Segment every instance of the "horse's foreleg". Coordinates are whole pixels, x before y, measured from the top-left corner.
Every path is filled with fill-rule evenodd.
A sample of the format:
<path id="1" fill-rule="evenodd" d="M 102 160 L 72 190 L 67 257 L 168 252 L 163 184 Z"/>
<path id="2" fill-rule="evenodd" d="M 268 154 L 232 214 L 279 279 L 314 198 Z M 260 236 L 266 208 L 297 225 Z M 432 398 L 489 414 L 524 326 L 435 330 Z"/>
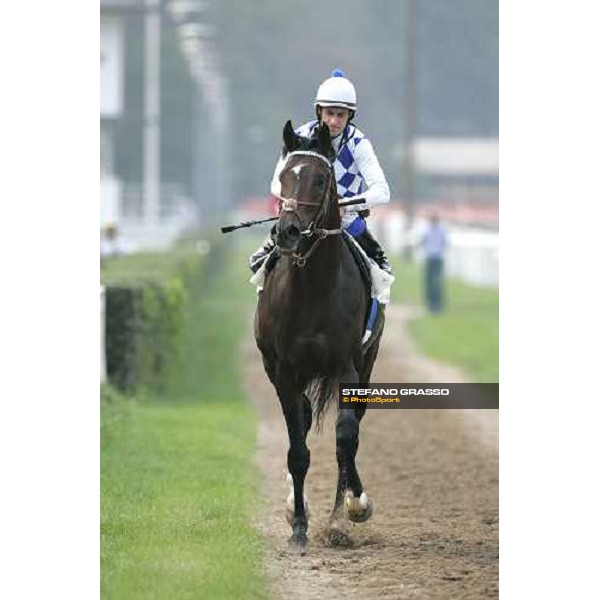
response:
<path id="1" fill-rule="evenodd" d="M 290 541 L 297 545 L 301 552 L 305 551 L 308 541 L 307 535 L 308 523 L 304 500 L 304 482 L 310 463 L 310 452 L 307 447 L 305 430 L 307 422 L 303 397 L 287 382 L 292 380 L 291 375 L 278 386 L 277 390 L 285 418 L 288 431 L 290 445 L 288 453 L 288 468 L 293 480 L 294 496 L 294 513 L 291 524 L 293 533 Z"/>
<path id="2" fill-rule="evenodd" d="M 373 510 L 373 501 L 369 499 L 364 491 L 356 466 L 355 460 L 359 445 L 358 433 L 357 435 L 356 442 L 348 459 L 348 483 L 345 497 L 346 507 L 350 520 L 357 522 L 363 522 L 371 517 Z M 381 333 L 380 331 L 379 337 L 368 350 L 361 367 L 359 371 L 359 387 L 365 388 L 369 387 L 371 372 L 378 352 Z M 367 406 L 359 406 L 353 409 L 359 424 L 365 414 Z"/>
<path id="3" fill-rule="evenodd" d="M 330 518 L 329 542 L 333 545 L 349 545 L 349 522 L 345 504 L 346 492 L 348 488 L 358 441 L 358 421 L 355 411 L 351 409 L 339 409 L 336 424 L 336 455 L 338 467 L 338 480 L 334 506 Z"/>
<path id="4" fill-rule="evenodd" d="M 307 395 L 304 393 L 302 394 L 303 402 L 304 426 L 304 432 L 303 436 L 305 443 L 309 432 L 311 428 L 313 418 L 312 405 Z M 290 486 L 290 493 L 286 502 L 286 518 L 289 524 L 292 525 L 294 515 L 295 495 L 292 475 L 288 471 L 287 481 Z M 310 513 L 306 496 L 304 494 L 304 501 L 305 513 L 308 521 L 310 518 Z"/>
<path id="5" fill-rule="evenodd" d="M 354 408 L 338 408 L 336 424 L 336 455 L 338 467 L 338 480 L 333 510 L 330 516 L 330 525 L 329 540 L 332 545 L 349 545 L 349 522 L 345 504 L 346 491 L 354 475 L 354 458 L 358 444 L 359 421 Z M 358 373 L 352 365 L 340 376 L 339 380 L 351 384 L 358 383 Z"/>
<path id="6" fill-rule="evenodd" d="M 367 496 L 362 486 L 355 461 L 359 443 L 359 423 L 365 411 L 353 409 L 340 409 L 336 426 L 336 453 L 339 473 L 335 504 L 332 514 L 330 541 L 337 545 L 348 544 L 347 534 L 348 526 L 348 520 L 355 522 L 363 522 L 369 519 L 373 511 L 373 502 Z"/>

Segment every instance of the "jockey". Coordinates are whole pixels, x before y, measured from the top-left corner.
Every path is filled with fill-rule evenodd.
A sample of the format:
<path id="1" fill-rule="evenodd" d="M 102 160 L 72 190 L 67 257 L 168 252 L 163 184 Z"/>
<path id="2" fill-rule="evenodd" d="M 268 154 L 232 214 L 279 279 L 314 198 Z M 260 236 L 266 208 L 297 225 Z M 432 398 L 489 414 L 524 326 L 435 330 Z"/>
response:
<path id="1" fill-rule="evenodd" d="M 365 199 L 365 203 L 357 206 L 340 207 L 343 228 L 354 237 L 369 257 L 374 259 L 381 268 L 391 274 L 392 269 L 379 243 L 367 229 L 365 218 L 371 206 L 390 202 L 389 187 L 370 141 L 351 121 L 355 115 L 357 106 L 355 87 L 340 70 L 334 70 L 331 77 L 326 80 L 319 86 L 314 104 L 317 119 L 306 123 L 296 130 L 296 134 L 308 138 L 316 135 L 318 126 L 322 123 L 327 123 L 333 140 L 329 158 L 333 165 L 337 183 L 338 198 L 343 199 Z M 275 245 L 272 239 L 272 232 L 263 243 L 260 249 L 249 258 L 251 271 L 257 272 L 267 255 L 274 249 Z M 277 164 L 271 185 L 271 193 L 276 197 L 280 196 L 281 188 L 279 177 L 285 163 L 283 156 Z"/>

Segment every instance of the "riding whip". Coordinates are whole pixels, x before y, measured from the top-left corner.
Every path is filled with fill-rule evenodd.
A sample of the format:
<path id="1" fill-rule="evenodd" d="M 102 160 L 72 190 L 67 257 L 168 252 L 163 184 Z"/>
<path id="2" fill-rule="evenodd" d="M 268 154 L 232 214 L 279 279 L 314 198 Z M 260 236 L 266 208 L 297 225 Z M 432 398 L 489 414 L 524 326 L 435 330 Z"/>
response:
<path id="1" fill-rule="evenodd" d="M 234 225 L 224 226 L 220 228 L 222 233 L 227 233 L 241 228 L 250 227 L 254 225 L 272 221 L 279 219 L 279 216 L 259 220 L 244 222 Z M 341 207 L 353 205 L 362 204 L 366 202 L 365 199 L 355 199 L 339 202 L 338 201 L 338 206 Z"/>

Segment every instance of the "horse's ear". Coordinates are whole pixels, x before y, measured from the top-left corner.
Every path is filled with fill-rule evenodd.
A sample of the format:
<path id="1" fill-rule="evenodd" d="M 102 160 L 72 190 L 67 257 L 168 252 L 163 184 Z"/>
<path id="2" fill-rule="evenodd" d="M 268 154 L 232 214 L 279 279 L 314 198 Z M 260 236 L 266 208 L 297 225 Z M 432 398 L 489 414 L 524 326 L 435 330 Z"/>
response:
<path id="1" fill-rule="evenodd" d="M 329 155 L 331 144 L 331 137 L 329 128 L 326 123 L 322 123 L 319 128 L 317 140 L 318 140 L 318 153 L 326 157 Z"/>
<path id="2" fill-rule="evenodd" d="M 283 135 L 284 145 L 287 152 L 291 152 L 295 150 L 298 146 L 298 137 L 295 132 L 290 119 L 285 124 L 283 131 Z"/>

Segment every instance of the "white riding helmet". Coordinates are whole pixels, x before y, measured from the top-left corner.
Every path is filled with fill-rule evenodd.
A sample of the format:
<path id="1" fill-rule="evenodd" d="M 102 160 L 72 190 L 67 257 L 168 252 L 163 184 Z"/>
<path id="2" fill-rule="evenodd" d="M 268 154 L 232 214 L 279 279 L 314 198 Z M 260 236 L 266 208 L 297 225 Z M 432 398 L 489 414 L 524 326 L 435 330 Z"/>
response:
<path id="1" fill-rule="evenodd" d="M 346 78 L 342 70 L 337 69 L 332 72 L 332 77 L 328 78 L 319 86 L 314 104 L 315 107 L 319 106 L 324 107 L 341 107 L 350 109 L 351 111 L 355 111 L 357 107 L 357 100 L 355 88 L 351 81 Z"/>

